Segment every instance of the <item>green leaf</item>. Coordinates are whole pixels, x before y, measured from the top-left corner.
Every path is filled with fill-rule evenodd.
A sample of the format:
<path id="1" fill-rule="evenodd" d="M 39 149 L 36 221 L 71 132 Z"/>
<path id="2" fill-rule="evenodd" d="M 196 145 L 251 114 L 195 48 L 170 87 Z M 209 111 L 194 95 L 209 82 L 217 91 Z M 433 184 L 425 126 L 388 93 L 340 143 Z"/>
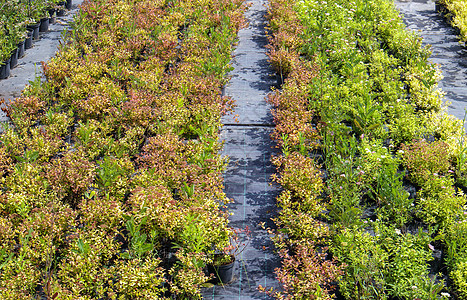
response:
<path id="1" fill-rule="evenodd" d="M 143 255 L 143 253 L 151 251 L 154 248 L 152 244 L 146 243 L 147 244 L 143 244 L 140 248 L 140 253 L 142 253 Z"/>

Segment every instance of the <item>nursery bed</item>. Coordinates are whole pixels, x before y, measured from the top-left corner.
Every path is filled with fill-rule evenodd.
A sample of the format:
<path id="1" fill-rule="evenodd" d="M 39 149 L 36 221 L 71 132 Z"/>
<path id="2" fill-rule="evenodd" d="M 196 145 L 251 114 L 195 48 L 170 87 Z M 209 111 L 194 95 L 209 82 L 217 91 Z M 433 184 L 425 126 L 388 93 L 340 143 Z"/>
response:
<path id="1" fill-rule="evenodd" d="M 25 51 L 25 56 L 18 60 L 18 66 L 11 70 L 11 74 L 9 78 L 0 80 L 0 99 L 12 100 L 13 98 L 18 97 L 29 82 L 35 80 L 36 76 L 41 76 L 43 80 L 41 61 L 47 61 L 56 54 L 60 41 L 61 33 L 68 28 L 68 23 L 73 20 L 73 17 L 79 10 L 78 6 L 82 3 L 83 0 L 74 0 L 71 9 L 63 16 L 57 16 L 54 24 L 50 24 L 48 32 L 41 32 L 39 40 L 33 42 L 33 47 Z M 0 121 L 6 121 L 7 119 L 4 112 L 0 110 Z"/>
<path id="2" fill-rule="evenodd" d="M 467 104 L 467 47 L 463 44 L 459 43 L 458 31 L 449 24 L 447 20 L 436 11 L 435 1 L 430 0 L 414 1 L 405 1 L 395 0 L 396 6 L 400 11 L 408 28 L 417 32 L 423 37 L 423 43 L 426 45 L 431 45 L 432 54 L 430 59 L 435 63 L 440 64 L 442 73 L 444 78 L 440 80 L 439 85 L 446 93 L 446 100 L 452 102 L 447 111 L 461 120 L 464 116 L 464 114 Z"/>
<path id="3" fill-rule="evenodd" d="M 467 256 L 465 196 L 459 186 L 465 185 L 466 152 L 464 127 L 460 119 L 446 113 L 441 92 L 438 88 L 440 70 L 429 60 L 431 53 L 419 36 L 407 30 L 392 2 L 383 0 L 356 1 L 326 0 L 309 0 L 290 2 L 283 0 L 272 0 L 269 7 L 270 49 L 269 56 L 277 73 L 285 79 L 281 88 L 270 95 L 276 127 L 272 135 L 283 152 L 271 159 L 278 169 L 273 179 L 284 188 L 277 199 L 280 210 L 275 222 L 279 228 L 274 238 L 275 245 L 281 248 L 282 266 L 275 272 L 283 290 L 263 288 L 266 293 L 279 299 L 465 299 L 467 295 L 465 270 Z M 426 15 L 422 22 L 436 25 Z M 407 7 L 419 5 L 410 2 Z"/>
<path id="4" fill-rule="evenodd" d="M 217 275 L 211 270 L 229 263 L 242 247 L 241 231 L 229 225 L 222 175 L 227 160 L 219 155 L 222 145 L 219 139 L 220 118 L 232 109 L 233 100 L 222 95 L 237 31 L 244 26 L 244 13 L 247 7 L 241 0 L 201 0 L 197 2 L 182 0 L 156 1 L 106 0 L 84 0 L 70 30 L 66 32 L 57 54 L 43 65 L 46 80 L 36 80 L 4 108 L 11 122 L 3 125 L 4 131 L 0 136 L 1 189 L 0 204 L 0 298 L 13 300 L 37 298 L 64 299 L 201 299 L 201 288 Z"/>

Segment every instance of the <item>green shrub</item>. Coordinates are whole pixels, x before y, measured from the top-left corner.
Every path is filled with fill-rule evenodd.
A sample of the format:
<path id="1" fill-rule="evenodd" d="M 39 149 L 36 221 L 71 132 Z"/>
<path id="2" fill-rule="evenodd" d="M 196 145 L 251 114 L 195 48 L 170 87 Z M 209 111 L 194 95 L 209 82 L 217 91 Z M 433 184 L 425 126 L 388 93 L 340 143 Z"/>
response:
<path id="1" fill-rule="evenodd" d="M 387 268 L 389 258 L 389 254 L 378 242 L 378 238 L 370 235 L 361 231 L 350 228 L 333 237 L 335 238 L 334 245 L 331 250 L 337 259 L 345 265 L 344 273 L 339 282 L 340 293 L 347 299 L 388 299 L 389 297 L 386 285 L 385 275 Z"/>
<path id="2" fill-rule="evenodd" d="M 433 177 L 433 178 L 425 182 L 417 198 L 418 202 L 417 207 L 419 210 L 416 214 L 428 224 L 438 224 L 443 227 L 458 219 L 463 210 L 463 206 L 466 202 L 466 197 L 461 193 L 456 193 L 454 186 L 453 188 L 454 181 L 452 178 L 442 177 Z"/>
<path id="3" fill-rule="evenodd" d="M 118 299 L 164 299 L 162 296 L 167 289 L 163 285 L 166 281 L 164 277 L 164 273 L 163 268 L 159 266 L 161 262 L 160 259 L 148 258 L 146 259 L 121 260 L 116 262 L 112 269 L 115 273 L 116 280 L 110 284 L 112 288 L 112 292 L 109 292 L 110 299 L 114 299 L 118 294 Z"/>
<path id="4" fill-rule="evenodd" d="M 442 141 L 437 141 L 430 143 L 425 140 L 419 140 L 412 143 L 401 146 L 403 160 L 409 172 L 409 178 L 415 183 L 421 186 L 439 176 L 448 175 L 448 171 L 451 167 L 449 158 L 448 145 Z"/>
<path id="5" fill-rule="evenodd" d="M 444 239 L 447 246 L 447 264 L 449 267 L 449 275 L 453 282 L 455 290 L 462 298 L 467 296 L 467 275 L 466 271 L 467 263 L 467 240 L 466 236 L 467 232 L 467 223 L 465 220 L 465 215 L 463 218 L 459 218 L 459 220 L 451 223 L 451 224 L 447 229 Z"/>
<path id="6" fill-rule="evenodd" d="M 442 0 L 438 3 L 443 6 L 447 9 L 447 17 L 451 20 L 451 24 L 456 27 L 460 30 L 460 37 L 461 41 L 466 42 L 467 40 L 467 6 L 464 1 L 458 0 Z"/>
<path id="7" fill-rule="evenodd" d="M 86 232 L 78 233 L 68 252 L 66 257 L 62 260 L 58 266 L 57 277 L 62 288 L 69 290 L 75 298 L 81 295 L 91 297 L 102 297 L 106 291 L 111 275 L 110 269 L 102 267 L 107 265 L 114 254 L 119 247 L 115 241 L 113 236 L 100 232 L 97 228 Z"/>
<path id="8" fill-rule="evenodd" d="M 320 202 L 319 198 L 323 188 L 323 182 L 320 176 L 320 173 L 312 159 L 311 159 L 300 154 L 295 152 L 286 157 L 281 156 L 275 157 L 273 162 L 279 170 L 280 176 L 273 175 L 273 180 L 278 183 L 291 192 L 293 203 L 289 204 L 293 206 L 294 210 L 302 211 L 318 215 L 325 207 Z"/>

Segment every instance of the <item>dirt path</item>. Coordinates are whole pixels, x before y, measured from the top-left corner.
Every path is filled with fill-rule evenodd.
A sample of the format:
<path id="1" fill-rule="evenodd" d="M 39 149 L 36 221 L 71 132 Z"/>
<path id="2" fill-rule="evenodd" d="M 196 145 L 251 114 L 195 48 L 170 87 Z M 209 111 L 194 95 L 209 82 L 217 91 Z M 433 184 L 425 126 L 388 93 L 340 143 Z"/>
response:
<path id="1" fill-rule="evenodd" d="M 431 60 L 440 65 L 443 73 L 444 79 L 440 81 L 439 87 L 446 92 L 446 100 L 453 102 L 449 107 L 449 113 L 461 119 L 464 117 L 464 111 L 467 107 L 467 47 L 459 44 L 459 40 L 456 34 L 456 30 L 451 27 L 435 10 L 435 2 L 431 0 L 409 0 L 407 1 L 395 0 L 396 7 L 400 10 L 409 29 L 416 31 L 423 37 L 424 44 L 428 44 L 432 45 L 432 52 Z"/>
<path id="2" fill-rule="evenodd" d="M 237 107 L 234 113 L 238 115 L 238 122 L 235 121 L 235 116 L 231 115 L 224 118 L 224 127 L 220 136 L 225 142 L 223 154 L 230 157 L 229 167 L 225 175 L 225 190 L 228 197 L 235 200 L 230 206 L 230 211 L 234 213 L 231 219 L 231 226 L 244 229 L 247 225 L 251 230 L 251 242 L 242 254 L 236 265 L 236 271 L 237 281 L 227 286 L 210 288 L 203 293 L 204 299 L 269 299 L 265 295 L 258 292 L 257 288 L 260 284 L 268 287 L 277 286 L 273 271 L 278 264 L 278 259 L 273 251 L 271 242 L 267 232 L 259 227 L 259 223 L 263 222 L 272 227 L 270 219 L 275 215 L 277 190 L 269 185 L 270 177 L 275 170 L 269 161 L 273 150 L 273 144 L 269 136 L 273 127 L 273 122 L 269 107 L 264 98 L 270 91 L 275 82 L 271 77 L 272 72 L 267 61 L 265 46 L 267 42 L 264 30 L 265 22 L 264 16 L 266 12 L 265 1 L 255 0 L 247 13 L 249 27 L 239 32 L 239 42 L 234 54 L 232 65 L 235 69 L 229 74 L 233 77 L 226 89 L 226 95 L 230 96 L 236 101 Z"/>

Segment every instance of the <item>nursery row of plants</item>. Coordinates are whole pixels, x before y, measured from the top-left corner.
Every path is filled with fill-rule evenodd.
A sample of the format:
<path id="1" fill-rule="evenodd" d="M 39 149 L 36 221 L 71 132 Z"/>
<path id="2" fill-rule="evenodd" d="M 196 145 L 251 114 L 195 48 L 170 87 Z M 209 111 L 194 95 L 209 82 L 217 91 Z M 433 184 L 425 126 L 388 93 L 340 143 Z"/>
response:
<path id="1" fill-rule="evenodd" d="M 277 279 L 282 283 L 282 291 L 260 287 L 265 292 L 278 299 L 467 299 L 467 228 L 464 192 L 467 180 L 467 149 L 462 121 L 446 113 L 442 92 L 437 87 L 441 72 L 429 61 L 430 49 L 422 45 L 420 37 L 407 30 L 392 2 L 384 0 L 303 0 L 299 1 L 271 0 L 268 11 L 270 41 L 269 58 L 283 83 L 281 88 L 270 95 L 269 100 L 274 107 L 275 128 L 273 136 L 282 153 L 272 159 L 278 170 L 272 179 L 284 188 L 277 200 L 280 211 L 275 220 L 274 240 L 283 260 L 280 268 L 276 269 Z"/>
<path id="2" fill-rule="evenodd" d="M 62 10 L 66 2 L 59 0 L 0 0 L 0 66 L 7 64 L 13 53 L 19 47 L 24 47 L 24 43 L 28 36 L 28 27 L 32 32 L 33 28 L 37 30 L 42 19 L 43 22 L 54 15 L 56 10 Z"/>
<path id="3" fill-rule="evenodd" d="M 2 186 L 0 198 L 0 299 L 28 299 L 44 297 L 50 299 L 200 299 L 200 288 L 214 276 L 205 270 L 207 265 L 220 265 L 230 262 L 239 245 L 236 231 L 229 227 L 222 175 L 226 162 L 218 153 L 222 145 L 218 138 L 221 115 L 232 109 L 233 102 L 221 94 L 221 87 L 226 83 L 231 51 L 238 30 L 244 23 L 243 14 L 246 8 L 242 0 L 86 0 L 60 47 L 58 54 L 43 66 L 46 81 L 36 80 L 22 92 L 22 96 L 7 104 L 6 113 L 12 122 L 5 124 L 0 140 L 0 165 Z"/>
<path id="4" fill-rule="evenodd" d="M 460 33 L 460 38 L 464 43 L 467 42 L 467 3 L 462 0 L 439 0 L 436 4 L 440 6 L 442 13 L 444 13 L 450 21 L 452 25 L 458 29 Z"/>

